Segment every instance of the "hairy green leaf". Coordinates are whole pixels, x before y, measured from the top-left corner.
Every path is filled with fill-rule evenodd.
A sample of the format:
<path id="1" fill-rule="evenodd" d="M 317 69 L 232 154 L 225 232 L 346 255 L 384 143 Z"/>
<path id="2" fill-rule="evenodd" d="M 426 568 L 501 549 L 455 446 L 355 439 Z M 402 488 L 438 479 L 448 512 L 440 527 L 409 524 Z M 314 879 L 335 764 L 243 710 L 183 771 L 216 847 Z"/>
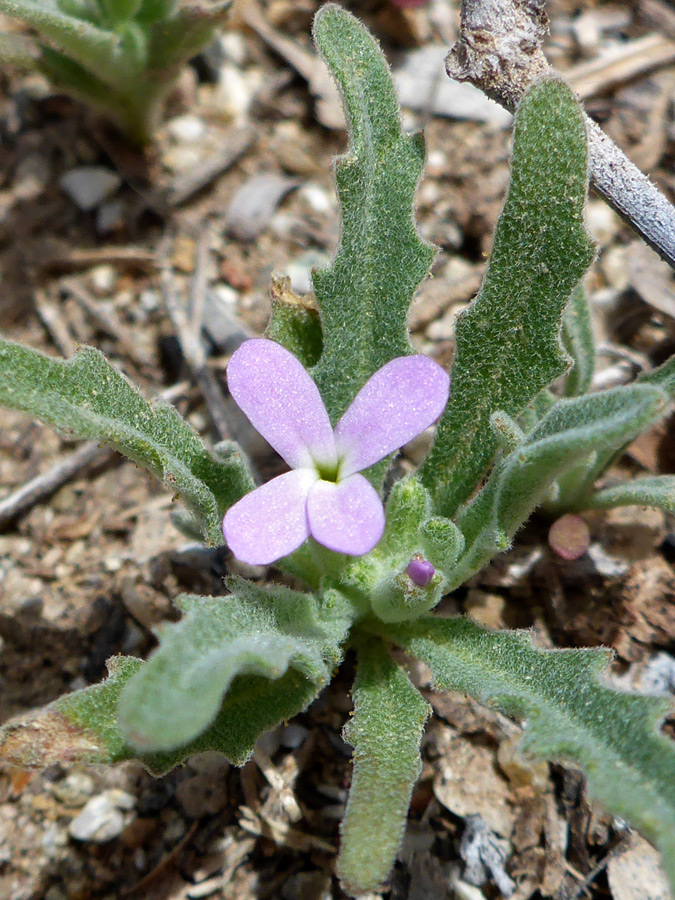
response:
<path id="1" fill-rule="evenodd" d="M 35 29 L 39 46 L 38 68 L 62 90 L 92 105 L 108 116 L 133 141 L 140 144 L 147 142 L 158 124 L 165 99 L 171 90 L 181 66 L 209 42 L 231 6 L 231 0 L 216 2 L 198 2 L 182 5 L 174 0 L 105 0 L 101 3 L 78 0 L 63 0 L 59 3 L 31 0 L 0 0 L 0 11 L 24 21 Z"/>
<path id="2" fill-rule="evenodd" d="M 563 313 L 573 290 L 593 258 L 593 247 L 583 226 L 583 211 L 587 190 L 587 159 L 585 127 L 581 109 L 571 89 L 555 78 L 538 82 L 524 98 L 516 113 L 511 182 L 506 202 L 498 224 L 492 254 L 480 293 L 469 309 L 458 319 L 450 401 L 440 421 L 432 450 L 421 470 L 421 478 L 433 495 L 438 511 L 450 517 L 471 494 L 489 466 L 499 444 L 489 430 L 490 416 L 499 409 L 514 418 L 570 364 L 560 340 Z"/>
<path id="3" fill-rule="evenodd" d="M 610 655 L 603 650 L 535 650 L 527 633 L 491 633 L 464 619 L 427 619 L 416 623 L 386 628 L 386 634 L 413 656 L 420 659 L 432 669 L 436 689 L 460 691 L 525 720 L 524 749 L 547 759 L 566 759 L 580 764 L 586 772 L 590 794 L 612 813 L 626 819 L 660 847 L 671 881 L 675 885 L 675 744 L 659 732 L 659 725 L 670 705 L 667 699 L 635 695 L 610 689 L 601 680 Z"/>
<path id="4" fill-rule="evenodd" d="M 420 239 L 412 218 L 413 198 L 424 165 L 425 145 L 420 135 L 403 135 L 400 114 L 390 72 L 377 43 L 358 20 L 331 3 L 320 10 L 314 21 L 314 38 L 341 91 L 350 129 L 350 152 L 336 163 L 337 188 L 342 210 L 342 233 L 338 253 L 328 268 L 314 273 L 313 281 L 325 341 L 322 357 L 313 373 L 333 422 L 339 418 L 368 378 L 390 359 L 410 353 L 406 322 L 414 291 L 428 272 L 434 253 L 433 247 Z"/>
<path id="5" fill-rule="evenodd" d="M 183 614 L 180 622 L 163 626 L 160 635 L 160 646 L 122 692 L 119 707 L 120 727 L 129 744 L 144 753 L 175 748 L 190 742 L 207 729 L 214 720 L 235 677 L 239 675 L 257 675 L 273 681 L 282 678 L 290 669 L 298 672 L 318 693 L 330 678 L 342 655 L 341 647 L 355 613 L 347 600 L 322 606 L 314 597 L 278 586 L 266 590 L 239 579 L 231 582 L 234 593 L 225 597 L 183 596 L 176 602 Z"/>
<path id="6" fill-rule="evenodd" d="M 121 374 L 95 349 L 83 346 L 71 360 L 59 360 L 18 344 L 0 339 L 0 405 L 31 413 L 66 434 L 80 438 L 95 439 L 119 451 L 163 480 L 170 489 L 177 492 L 197 517 L 205 539 L 214 546 L 224 543 L 221 530 L 222 517 L 227 508 L 252 488 L 253 483 L 244 460 L 235 445 L 230 445 L 217 455 L 208 452 L 197 435 L 173 407 L 165 403 L 148 404 Z"/>
<path id="7" fill-rule="evenodd" d="M 354 713 L 344 732 L 345 739 L 354 746 L 354 773 L 345 816 L 341 826 L 342 841 L 337 866 L 338 874 L 346 890 L 356 896 L 377 889 L 388 876 L 402 840 L 413 786 L 421 771 L 420 743 L 430 708 L 410 682 L 404 671 L 393 661 L 380 641 L 369 640 L 359 647 L 357 673 L 353 691 Z"/>
<path id="8" fill-rule="evenodd" d="M 670 513 L 675 513 L 675 476 L 668 475 L 649 477 L 642 477 L 635 480 L 602 489 L 586 498 L 580 508 L 587 509 L 606 509 L 621 506 L 646 506 L 658 508 Z"/>
<path id="9" fill-rule="evenodd" d="M 516 532 L 545 497 L 548 489 L 559 476 L 589 454 L 619 447 L 664 414 L 669 400 L 660 388 L 647 385 L 632 385 L 574 399 L 560 400 L 532 431 L 521 445 L 500 460 L 494 468 L 486 485 L 458 515 L 457 524 L 465 537 L 466 550 L 451 577 L 451 589 L 459 585 L 483 566 L 499 550 L 506 548 Z"/>
<path id="10" fill-rule="evenodd" d="M 0 12 L 19 19 L 35 28 L 40 36 L 52 42 L 60 50 L 84 67 L 97 73 L 98 77 L 113 86 L 117 81 L 123 81 L 131 75 L 127 68 L 127 61 L 124 56 L 120 37 L 114 32 L 97 27 L 87 20 L 63 13 L 57 7 L 30 0 L 0 0 Z"/>
<path id="11" fill-rule="evenodd" d="M 258 675 L 236 676 L 213 723 L 193 741 L 169 751 L 143 754 L 128 744 L 119 727 L 117 713 L 121 690 L 143 665 L 141 660 L 128 657 L 115 657 L 108 661 L 109 676 L 103 683 L 74 692 L 58 699 L 46 708 L 9 722 L 0 729 L 0 761 L 23 768 L 40 769 L 56 764 L 111 764 L 138 758 L 151 773 L 158 775 L 167 772 L 195 753 L 210 750 L 221 752 L 234 764 L 243 765 L 250 756 L 255 743 L 262 733 L 305 709 L 317 695 L 316 685 L 296 670 L 289 670 L 275 682 Z"/>
<path id="12" fill-rule="evenodd" d="M 197 53 L 214 38 L 216 27 L 225 21 L 234 0 L 220 0 L 207 4 L 194 4 L 174 5 L 174 12 L 156 23 L 149 31 L 149 46 L 148 55 L 150 72 L 154 68 L 171 71 L 175 71 Z"/>
<path id="13" fill-rule="evenodd" d="M 565 383 L 565 396 L 579 396 L 584 394 L 590 389 L 595 367 L 595 345 L 589 306 L 584 286 L 580 283 L 573 292 L 564 314 L 562 337 L 565 348 L 573 360 L 573 366 L 567 376 Z"/>

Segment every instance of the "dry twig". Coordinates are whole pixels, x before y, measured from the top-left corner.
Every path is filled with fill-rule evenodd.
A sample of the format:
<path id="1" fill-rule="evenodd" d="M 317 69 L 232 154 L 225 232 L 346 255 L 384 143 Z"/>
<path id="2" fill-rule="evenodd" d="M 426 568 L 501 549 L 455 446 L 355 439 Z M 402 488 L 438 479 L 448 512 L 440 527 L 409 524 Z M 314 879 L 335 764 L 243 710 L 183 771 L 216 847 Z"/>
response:
<path id="1" fill-rule="evenodd" d="M 544 0 L 462 0 L 460 38 L 451 50 L 446 60 L 446 71 L 451 78 L 472 83 L 512 112 L 529 86 L 538 79 L 553 72 L 541 48 L 548 26 Z M 647 177 L 632 163 L 594 121 L 587 117 L 590 175 L 592 184 L 615 211 L 675 269 L 675 208 Z"/>
<path id="2" fill-rule="evenodd" d="M 4 530 L 17 519 L 30 511 L 33 507 L 46 500 L 67 483 L 93 467 L 100 468 L 109 465 L 115 458 L 120 459 L 113 450 L 100 446 L 97 441 L 90 441 L 81 446 L 66 458 L 58 462 L 49 469 L 27 482 L 11 494 L 0 501 L 0 531 Z M 188 386 L 184 381 L 159 393 L 158 398 L 170 403 L 186 392 Z"/>
<path id="3" fill-rule="evenodd" d="M 95 440 L 81 446 L 69 456 L 59 462 L 47 471 L 33 478 L 0 502 L 0 532 L 20 516 L 28 512 L 31 508 L 49 497 L 70 480 L 96 464 L 100 465 L 109 462 L 113 457 L 113 451 L 101 448 Z"/>
<path id="4" fill-rule="evenodd" d="M 222 391 L 216 377 L 208 366 L 201 335 L 205 294 L 207 289 L 206 270 L 208 259 L 208 248 L 209 232 L 206 226 L 202 231 L 198 244 L 195 271 L 191 294 L 189 313 L 185 311 L 178 297 L 169 258 L 165 255 L 161 273 L 161 284 L 163 299 L 176 333 L 185 360 L 201 391 L 214 426 L 221 440 L 231 439 L 230 418 Z"/>

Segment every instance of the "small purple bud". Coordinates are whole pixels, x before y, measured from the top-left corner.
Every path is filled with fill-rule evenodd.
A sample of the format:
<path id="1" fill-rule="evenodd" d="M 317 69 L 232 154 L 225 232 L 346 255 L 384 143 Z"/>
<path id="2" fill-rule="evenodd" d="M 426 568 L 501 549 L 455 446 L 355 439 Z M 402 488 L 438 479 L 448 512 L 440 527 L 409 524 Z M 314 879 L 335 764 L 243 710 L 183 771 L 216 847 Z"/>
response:
<path id="1" fill-rule="evenodd" d="M 415 584 L 420 587 L 424 587 L 428 585 L 434 577 L 435 569 L 433 565 L 426 560 L 419 558 L 414 558 L 407 567 L 406 573 Z"/>

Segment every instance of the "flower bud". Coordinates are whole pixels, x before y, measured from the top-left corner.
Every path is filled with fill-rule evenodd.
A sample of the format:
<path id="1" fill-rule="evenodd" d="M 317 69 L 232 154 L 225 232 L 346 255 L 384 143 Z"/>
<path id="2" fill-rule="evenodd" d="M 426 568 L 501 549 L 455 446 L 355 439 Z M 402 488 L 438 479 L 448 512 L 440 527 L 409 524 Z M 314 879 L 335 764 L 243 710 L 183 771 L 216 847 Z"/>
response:
<path id="1" fill-rule="evenodd" d="M 435 573 L 435 569 L 433 565 L 425 559 L 419 558 L 414 558 L 410 563 L 406 569 L 406 573 L 415 584 L 420 587 L 424 587 L 430 583 Z"/>

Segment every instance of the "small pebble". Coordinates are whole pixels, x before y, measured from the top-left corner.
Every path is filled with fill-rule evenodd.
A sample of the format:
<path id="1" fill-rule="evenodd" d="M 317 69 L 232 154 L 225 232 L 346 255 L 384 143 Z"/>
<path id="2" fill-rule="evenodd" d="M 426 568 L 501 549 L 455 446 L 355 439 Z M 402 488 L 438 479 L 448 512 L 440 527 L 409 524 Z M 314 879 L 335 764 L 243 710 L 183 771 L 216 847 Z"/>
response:
<path id="1" fill-rule="evenodd" d="M 124 227 L 125 221 L 126 206 L 123 200 L 119 199 L 114 199 L 110 201 L 102 203 L 98 208 L 96 214 L 96 229 L 99 234 L 103 235 L 120 230 Z"/>
<path id="2" fill-rule="evenodd" d="M 588 525 L 580 516 L 572 514 L 566 514 L 555 521 L 549 530 L 548 541 L 551 548 L 558 556 L 569 561 L 578 559 L 586 553 L 589 547 L 591 538 Z"/>
<path id="3" fill-rule="evenodd" d="M 122 184 L 122 180 L 118 173 L 105 167 L 93 165 L 73 168 L 63 174 L 59 180 L 59 184 L 62 189 L 78 207 L 81 211 L 88 211 L 92 210 L 118 190 Z"/>
<path id="4" fill-rule="evenodd" d="M 139 297 L 139 303 L 143 310 L 148 313 L 156 311 L 159 307 L 159 295 L 157 291 L 151 289 L 147 289 L 142 291 Z"/>
<path id="5" fill-rule="evenodd" d="M 309 732 L 306 727 L 296 724 L 291 724 L 284 727 L 281 736 L 281 743 L 284 748 L 292 750 L 296 749 L 302 745 L 306 739 Z"/>
<path id="6" fill-rule="evenodd" d="M 331 212 L 333 205 L 330 195 L 320 186 L 311 182 L 306 184 L 300 189 L 299 193 L 306 201 L 313 212 L 320 214 L 325 214 Z"/>
<path id="7" fill-rule="evenodd" d="M 89 275 L 89 280 L 92 290 L 96 296 L 102 297 L 110 294 L 114 287 L 116 279 L 116 273 L 114 268 L 109 265 L 99 265 L 92 269 Z"/>
<path id="8" fill-rule="evenodd" d="M 123 790 L 114 788 L 103 791 L 103 796 L 107 797 L 116 808 L 126 811 L 132 810 L 136 804 L 136 800 L 135 796 Z"/>
<path id="9" fill-rule="evenodd" d="M 68 829 L 69 833 L 75 840 L 99 843 L 104 843 L 113 839 L 120 835 L 124 827 L 124 815 L 114 805 L 106 794 L 102 794 L 90 799 L 78 816 L 71 821 Z"/>
<path id="10" fill-rule="evenodd" d="M 62 780 L 55 783 L 52 789 L 53 793 L 61 802 L 67 806 L 76 808 L 83 806 L 94 791 L 94 781 L 90 776 L 84 773 L 71 772 Z"/>
<path id="11" fill-rule="evenodd" d="M 170 170 L 176 173 L 189 172 L 202 161 L 202 148 L 197 146 L 177 145 L 168 149 L 162 158 L 163 164 Z"/>
<path id="12" fill-rule="evenodd" d="M 168 122 L 167 127 L 170 136 L 178 143 L 188 144 L 197 142 L 202 138 L 206 130 L 205 123 L 199 117 L 192 115 L 184 115 L 173 118 Z"/>

